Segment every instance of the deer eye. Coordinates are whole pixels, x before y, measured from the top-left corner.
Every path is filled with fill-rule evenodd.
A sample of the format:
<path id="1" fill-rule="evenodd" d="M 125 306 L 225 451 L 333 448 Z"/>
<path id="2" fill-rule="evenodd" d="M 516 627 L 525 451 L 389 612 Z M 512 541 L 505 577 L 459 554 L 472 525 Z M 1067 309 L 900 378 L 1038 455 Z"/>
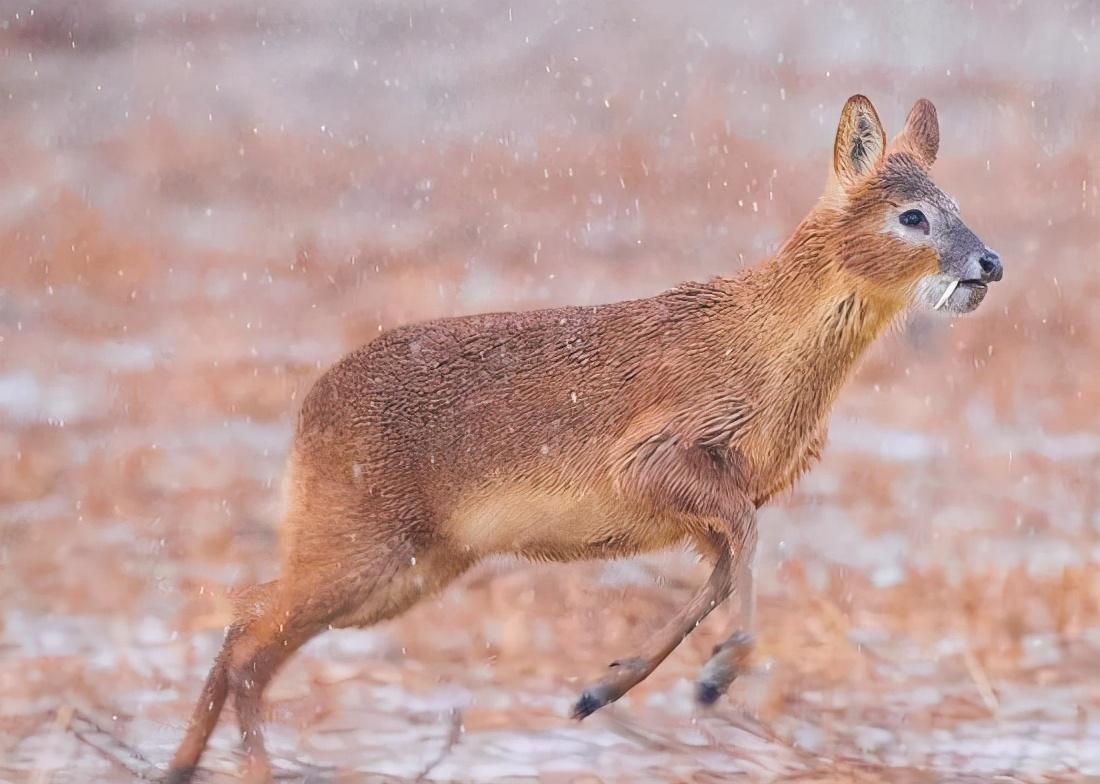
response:
<path id="1" fill-rule="evenodd" d="M 922 225 L 927 225 L 927 220 L 924 214 L 919 210 L 912 209 L 905 212 L 899 216 L 899 220 L 902 225 L 910 227 L 918 227 Z"/>

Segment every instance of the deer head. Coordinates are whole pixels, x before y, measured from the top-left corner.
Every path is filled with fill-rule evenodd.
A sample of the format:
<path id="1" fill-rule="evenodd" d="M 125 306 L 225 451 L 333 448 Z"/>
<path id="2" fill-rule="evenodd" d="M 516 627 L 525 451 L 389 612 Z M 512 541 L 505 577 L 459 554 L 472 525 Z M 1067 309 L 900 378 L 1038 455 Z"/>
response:
<path id="1" fill-rule="evenodd" d="M 1003 278 L 1001 259 L 962 221 L 958 203 L 930 180 L 929 171 L 936 158 L 939 145 L 939 128 L 935 106 L 923 98 L 914 105 L 900 134 L 888 146 L 884 129 L 870 100 L 858 94 L 847 101 L 842 112 L 834 144 L 833 171 L 824 201 L 838 231 L 839 263 L 844 271 L 856 277 L 861 288 L 895 303 L 925 305 L 940 312 L 963 313 L 974 310 L 984 298 L 989 283 Z"/>

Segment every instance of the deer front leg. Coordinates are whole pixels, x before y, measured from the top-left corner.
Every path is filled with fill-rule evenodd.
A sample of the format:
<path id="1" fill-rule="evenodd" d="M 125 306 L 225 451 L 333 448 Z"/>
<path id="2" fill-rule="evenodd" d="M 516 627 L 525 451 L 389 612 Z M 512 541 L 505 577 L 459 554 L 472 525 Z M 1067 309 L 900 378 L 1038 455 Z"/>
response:
<path id="1" fill-rule="evenodd" d="M 696 699 L 700 704 L 708 706 L 713 704 L 724 694 L 735 679 L 745 670 L 754 645 L 752 633 L 755 610 L 755 595 L 752 560 L 755 553 L 747 551 L 736 574 L 734 589 L 740 601 L 732 634 L 714 648 L 711 657 L 701 670 L 696 682 Z"/>
<path id="2" fill-rule="evenodd" d="M 746 554 L 746 543 L 753 550 L 755 541 L 755 510 L 747 503 L 739 506 L 737 514 L 723 520 L 721 526 L 709 526 L 706 538 L 708 550 L 718 551 L 714 568 L 705 585 L 692 597 L 687 606 L 678 613 L 654 636 L 637 656 L 613 662 L 610 666 L 611 672 L 601 680 L 585 689 L 573 709 L 574 718 L 583 719 L 600 708 L 617 700 L 651 673 L 711 611 L 730 595 L 733 585 L 733 576 Z"/>

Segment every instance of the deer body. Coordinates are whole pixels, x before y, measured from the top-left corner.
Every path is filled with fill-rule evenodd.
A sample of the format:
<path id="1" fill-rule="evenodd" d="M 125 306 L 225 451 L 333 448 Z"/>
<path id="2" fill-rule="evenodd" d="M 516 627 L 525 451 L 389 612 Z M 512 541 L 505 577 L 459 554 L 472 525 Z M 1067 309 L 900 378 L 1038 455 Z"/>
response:
<path id="1" fill-rule="evenodd" d="M 868 101 L 857 96 L 844 109 L 834 151 L 834 174 L 826 194 L 775 257 L 735 277 L 682 286 L 654 297 L 615 304 L 447 319 L 395 329 L 344 358 L 323 375 L 303 402 L 288 467 L 281 578 L 246 592 L 170 773 L 172 782 L 189 780 L 227 694 L 234 694 L 253 778 L 269 778 L 259 727 L 260 693 L 276 669 L 296 648 L 324 628 L 368 625 L 395 616 L 487 555 L 509 553 L 549 562 L 626 556 L 688 542 L 716 564 L 709 581 L 638 657 L 614 664 L 608 676 L 585 692 L 574 711 L 579 718 L 614 700 L 647 675 L 736 585 L 744 596 L 742 621 L 751 616 L 751 558 L 756 539 L 755 509 L 789 485 L 821 454 L 828 412 L 862 351 L 919 295 L 962 312 L 978 305 L 987 279 L 999 279 L 980 262 L 959 228 L 948 250 L 920 237 L 910 210 L 896 214 L 911 203 L 940 205 L 948 228 L 949 208 L 921 177 L 935 155 L 938 132 L 931 103 L 918 103 L 888 160 L 879 121 Z M 700 700 L 713 701 L 737 674 L 750 642 L 738 632 L 717 649 L 700 680 Z"/>
<path id="2" fill-rule="evenodd" d="M 396 329 L 346 357 L 319 380 L 303 405 L 290 475 L 291 497 L 316 495 L 309 463 L 324 465 L 330 493 L 343 498 L 325 509 L 347 505 L 364 511 L 340 520 L 330 536 L 367 539 L 401 520 L 396 536 L 478 557 L 502 553 L 556 561 L 631 555 L 680 543 L 693 533 L 674 504 L 661 503 L 670 470 L 691 449 L 713 464 L 714 472 L 759 506 L 790 485 L 815 455 L 828 410 L 850 366 L 894 313 L 870 305 L 830 280 L 824 257 L 782 258 L 776 264 L 803 266 L 804 295 L 767 283 L 767 273 L 684 286 L 652 298 L 609 305 L 454 318 Z M 313 520 L 304 509 L 287 520 L 309 520 L 308 537 L 331 522 Z M 675 492 L 692 494 L 690 477 Z M 294 545 L 296 530 L 292 526 L 285 536 Z"/>

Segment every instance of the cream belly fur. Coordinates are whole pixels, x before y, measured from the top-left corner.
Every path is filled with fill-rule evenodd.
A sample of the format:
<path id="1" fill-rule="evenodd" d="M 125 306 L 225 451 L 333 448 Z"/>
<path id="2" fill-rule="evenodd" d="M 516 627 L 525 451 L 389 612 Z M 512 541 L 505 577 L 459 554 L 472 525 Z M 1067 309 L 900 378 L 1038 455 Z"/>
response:
<path id="1" fill-rule="evenodd" d="M 569 560 L 588 557 L 617 557 L 664 548 L 685 541 L 685 521 L 671 516 L 655 516 L 652 511 L 630 503 L 610 489 L 580 493 L 549 491 L 514 485 L 473 493 L 463 499 L 447 519 L 443 530 L 457 548 L 479 557 L 495 554 L 516 553 L 535 560 Z"/>

